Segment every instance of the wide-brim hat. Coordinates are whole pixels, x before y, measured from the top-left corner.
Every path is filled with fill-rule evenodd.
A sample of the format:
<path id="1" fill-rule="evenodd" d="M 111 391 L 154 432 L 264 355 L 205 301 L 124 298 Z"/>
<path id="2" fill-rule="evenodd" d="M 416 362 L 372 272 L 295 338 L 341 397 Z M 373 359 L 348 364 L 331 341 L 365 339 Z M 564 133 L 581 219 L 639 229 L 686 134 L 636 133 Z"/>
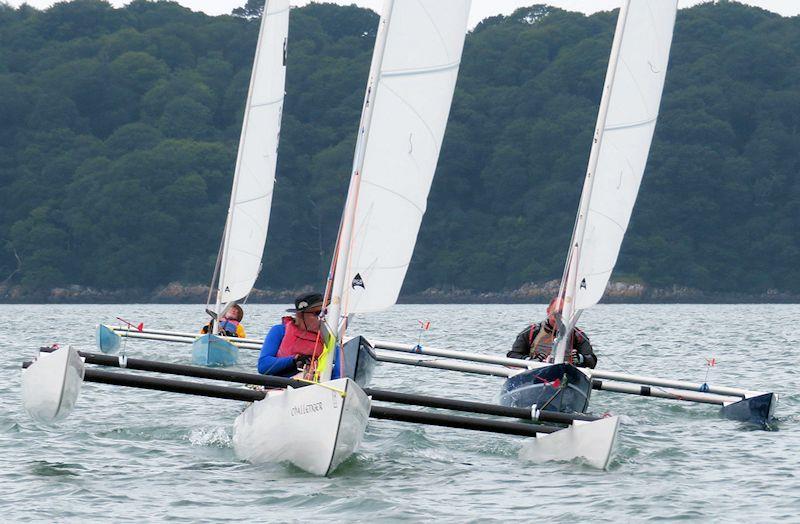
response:
<path id="1" fill-rule="evenodd" d="M 290 308 L 285 311 L 293 313 L 307 311 L 316 308 L 321 308 L 323 304 L 323 296 L 318 293 L 308 293 L 298 296 L 295 300 L 295 308 Z"/>

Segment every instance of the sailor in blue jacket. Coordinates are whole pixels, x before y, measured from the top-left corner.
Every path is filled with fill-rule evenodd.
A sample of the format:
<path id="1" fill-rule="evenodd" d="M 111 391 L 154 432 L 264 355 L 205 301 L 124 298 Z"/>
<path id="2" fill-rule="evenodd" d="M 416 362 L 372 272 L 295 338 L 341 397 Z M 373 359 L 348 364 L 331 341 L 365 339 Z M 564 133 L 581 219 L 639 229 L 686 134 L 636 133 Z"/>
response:
<path id="1" fill-rule="evenodd" d="M 259 357 L 257 369 L 259 373 L 287 377 L 291 377 L 304 370 L 314 357 L 318 357 L 321 353 L 323 348 L 323 340 L 319 333 L 320 325 L 319 315 L 323 302 L 322 294 L 314 293 L 309 293 L 298 296 L 295 301 L 295 308 L 286 310 L 295 315 L 283 317 L 280 324 L 274 325 L 269 331 L 264 340 Z M 338 355 L 339 351 L 338 345 L 334 352 L 334 366 L 330 377 L 339 379 L 341 375 Z"/>

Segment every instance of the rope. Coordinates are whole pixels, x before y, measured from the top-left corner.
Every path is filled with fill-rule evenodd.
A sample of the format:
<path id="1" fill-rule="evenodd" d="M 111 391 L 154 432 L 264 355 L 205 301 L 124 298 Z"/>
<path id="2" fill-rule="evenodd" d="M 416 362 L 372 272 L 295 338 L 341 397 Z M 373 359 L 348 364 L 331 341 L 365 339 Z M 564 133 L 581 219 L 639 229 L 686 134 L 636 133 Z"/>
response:
<path id="1" fill-rule="evenodd" d="M 317 385 L 326 389 L 328 389 L 337 393 L 343 398 L 347 397 L 346 396 L 346 391 L 329 385 L 330 384 L 316 382 L 316 381 L 304 379 L 294 379 L 300 382 L 313 385 Z"/>

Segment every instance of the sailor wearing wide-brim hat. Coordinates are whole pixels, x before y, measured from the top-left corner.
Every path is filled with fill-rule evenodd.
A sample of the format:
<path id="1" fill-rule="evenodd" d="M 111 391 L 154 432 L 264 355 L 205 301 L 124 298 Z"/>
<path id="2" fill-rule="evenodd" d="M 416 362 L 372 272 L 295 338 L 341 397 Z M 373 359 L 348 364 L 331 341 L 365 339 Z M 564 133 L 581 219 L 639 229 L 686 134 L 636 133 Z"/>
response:
<path id="1" fill-rule="evenodd" d="M 323 340 L 320 334 L 320 320 L 319 315 L 323 305 L 323 296 L 318 293 L 305 293 L 296 297 L 293 308 L 285 310 L 294 316 L 284 316 L 279 324 L 272 327 L 265 338 L 258 361 L 258 372 L 262 374 L 290 377 L 301 371 L 315 358 L 320 356 L 323 348 Z M 341 378 L 338 351 L 335 354 L 332 378 Z"/>

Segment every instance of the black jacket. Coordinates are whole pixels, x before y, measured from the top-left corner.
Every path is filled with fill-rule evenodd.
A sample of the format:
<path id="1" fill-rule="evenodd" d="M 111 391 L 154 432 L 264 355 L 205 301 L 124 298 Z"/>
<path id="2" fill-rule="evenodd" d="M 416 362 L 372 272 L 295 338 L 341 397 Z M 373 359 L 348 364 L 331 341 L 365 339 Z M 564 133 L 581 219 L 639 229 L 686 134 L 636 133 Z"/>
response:
<path id="1" fill-rule="evenodd" d="M 535 323 L 522 330 L 517 336 L 513 344 L 511 351 L 506 354 L 507 358 L 530 359 L 531 341 L 535 339 L 541 328 L 541 323 Z M 594 368 L 597 363 L 597 358 L 593 351 L 590 341 L 584 332 L 575 327 L 572 339 L 572 345 L 571 349 L 577 350 L 580 356 L 578 362 L 573 362 L 575 366 Z"/>

